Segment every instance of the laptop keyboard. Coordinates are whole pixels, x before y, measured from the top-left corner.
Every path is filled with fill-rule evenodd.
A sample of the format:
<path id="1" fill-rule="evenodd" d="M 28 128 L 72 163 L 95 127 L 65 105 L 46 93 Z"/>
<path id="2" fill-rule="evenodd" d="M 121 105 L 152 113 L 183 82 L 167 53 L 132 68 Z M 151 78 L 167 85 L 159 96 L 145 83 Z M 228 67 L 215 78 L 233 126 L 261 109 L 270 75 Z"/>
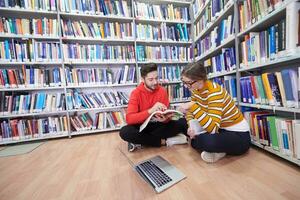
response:
<path id="1" fill-rule="evenodd" d="M 159 187 L 160 187 L 172 181 L 172 179 L 157 166 L 150 160 L 148 161 L 147 161 L 138 165 L 138 167 L 142 169 L 144 173 L 146 173 L 155 184 Z"/>

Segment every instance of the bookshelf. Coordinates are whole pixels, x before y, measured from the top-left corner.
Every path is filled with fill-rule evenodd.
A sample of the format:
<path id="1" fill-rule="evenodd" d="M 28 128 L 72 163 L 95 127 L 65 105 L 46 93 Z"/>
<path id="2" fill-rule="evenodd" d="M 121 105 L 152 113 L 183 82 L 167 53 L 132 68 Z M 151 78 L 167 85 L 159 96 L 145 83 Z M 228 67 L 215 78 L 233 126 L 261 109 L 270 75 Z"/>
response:
<path id="1" fill-rule="evenodd" d="M 117 70 L 127 65 L 135 68 L 135 76 L 138 81 L 139 77 L 138 69 L 143 65 L 151 62 L 155 62 L 159 65 L 166 66 L 173 66 L 177 65 L 181 66 L 193 61 L 193 57 L 192 53 L 185 59 L 162 59 L 138 61 L 136 56 L 132 59 L 93 59 L 89 60 L 69 59 L 64 54 L 63 44 L 96 45 L 124 46 L 131 45 L 135 52 L 138 45 L 149 46 L 162 46 L 189 47 L 193 45 L 193 36 L 190 34 L 193 21 L 192 15 L 190 13 L 191 1 L 181 1 L 159 0 L 152 1 L 138 0 L 126 0 L 128 9 L 127 13 L 122 14 L 120 13 L 115 14 L 111 13 L 106 13 L 80 10 L 84 8 L 82 7 L 73 12 L 66 7 L 62 8 L 60 3 L 65 0 L 55 0 L 55 10 L 54 5 L 48 9 L 37 9 L 17 7 L 0 7 L 1 17 L 9 18 L 40 19 L 56 19 L 58 35 L 56 36 L 25 34 L 5 33 L 0 33 L 0 42 L 5 40 L 14 41 L 32 41 L 33 44 L 40 42 L 53 42 L 58 43 L 61 55 L 61 59 L 51 60 L 52 59 L 44 60 L 35 59 L 23 60 L 0 60 L 0 70 L 5 69 L 18 69 L 24 66 L 28 66 L 41 69 L 58 67 L 62 70 L 61 79 L 61 85 L 55 86 L 28 85 L 20 87 L 0 87 L 0 93 L 14 95 L 19 94 L 34 94 L 42 92 L 49 93 L 59 93 L 64 94 L 65 101 L 64 104 L 65 109 L 60 111 L 23 113 L 5 115 L 1 113 L 0 120 L 10 121 L 15 118 L 18 119 L 23 117 L 30 120 L 39 119 L 43 119 L 49 117 L 67 117 L 67 121 L 64 128 L 68 129 L 67 131 L 41 135 L 29 138 L 27 136 L 16 140 L 13 138 L 2 138 L 0 145 L 18 143 L 31 141 L 64 137 L 71 137 L 77 135 L 81 135 L 106 132 L 120 130 L 119 126 L 112 128 L 83 130 L 81 131 L 73 131 L 71 121 L 72 117 L 86 113 L 94 113 L 116 111 L 124 109 L 128 105 L 119 105 L 94 108 L 85 108 L 71 109 L 67 107 L 66 99 L 69 92 L 78 91 L 84 93 L 89 93 L 95 91 L 103 92 L 108 91 L 125 91 L 129 92 L 136 87 L 138 83 L 115 83 L 101 84 L 97 83 L 73 85 L 67 84 L 66 69 L 96 68 L 104 68 L 108 66 L 112 70 Z M 132 38 L 98 37 L 66 36 L 63 35 L 64 27 L 62 27 L 62 20 L 79 21 L 86 23 L 100 23 L 104 22 L 121 24 L 130 23 L 133 36 Z M 134 31 L 136 25 L 140 23 L 153 26 L 160 26 L 162 23 L 169 27 L 178 25 L 185 26 L 189 29 L 187 40 L 168 40 L 141 39 L 137 38 Z M 162 6 L 172 5 L 174 10 L 186 9 L 189 19 L 178 19 L 176 14 L 173 19 L 149 19 L 136 16 L 134 4 L 137 2 Z M 171 105 L 175 105 L 180 102 L 187 102 L 187 99 L 177 99 L 171 102 Z M 169 85 L 180 84 L 180 81 L 170 81 L 162 85 Z"/>
<path id="2" fill-rule="evenodd" d="M 275 57 L 264 60 L 260 62 L 251 62 L 247 64 L 243 63 L 243 59 L 240 53 L 243 50 L 241 45 L 244 39 L 249 33 L 263 31 L 277 23 L 286 16 L 288 5 L 293 2 L 297 2 L 294 0 L 286 0 L 273 6 L 273 10 L 269 10 L 263 16 L 263 10 L 258 17 L 257 15 L 256 21 L 253 21 L 246 26 L 241 32 L 240 29 L 240 4 L 248 1 L 233 1 L 219 13 L 213 22 L 208 25 L 207 27 L 194 37 L 194 42 L 196 43 L 210 33 L 215 27 L 219 25 L 222 19 L 233 13 L 234 17 L 234 27 L 235 31 L 234 35 L 222 41 L 220 45 L 207 50 L 200 56 L 195 55 L 195 61 L 201 61 L 208 69 L 212 67 L 211 58 L 219 53 L 223 48 L 234 47 L 236 55 L 236 65 L 234 69 L 229 71 L 214 71 L 208 75 L 209 79 L 223 78 L 229 75 L 235 77 L 236 81 L 236 85 L 237 99 L 236 103 L 239 107 L 247 109 L 253 109 L 259 111 L 267 111 L 271 114 L 281 117 L 288 117 L 282 119 L 299 120 L 300 109 L 296 107 L 288 107 L 256 103 L 246 103 L 242 101 L 242 91 L 243 89 L 240 84 L 240 80 L 249 75 L 255 76 L 259 76 L 263 73 L 270 73 L 290 69 L 288 68 L 294 69 L 300 61 L 300 53 L 299 48 L 295 50 L 291 51 L 287 49 L 276 54 Z M 252 139 L 252 144 L 282 158 L 287 160 L 297 165 L 300 165 L 300 160 L 291 155 L 287 155 L 282 152 L 287 150 L 283 146 L 283 150 L 276 150 L 271 146 L 264 144 L 262 144 L 254 139 Z M 194 27 L 197 24 L 206 11 L 205 11 L 211 4 L 212 0 L 194 0 L 192 3 L 194 18 Z M 295 141 L 295 136 L 292 137 Z M 199 6 L 196 9 L 195 6 Z"/>

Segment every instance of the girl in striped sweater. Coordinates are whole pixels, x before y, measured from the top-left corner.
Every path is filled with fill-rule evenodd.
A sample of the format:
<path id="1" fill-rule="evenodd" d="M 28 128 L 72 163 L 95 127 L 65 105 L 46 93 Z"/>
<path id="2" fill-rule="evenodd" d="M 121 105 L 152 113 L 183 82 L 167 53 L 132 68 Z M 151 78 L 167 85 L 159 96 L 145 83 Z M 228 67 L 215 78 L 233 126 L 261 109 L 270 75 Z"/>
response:
<path id="1" fill-rule="evenodd" d="M 229 93 L 221 86 L 216 83 L 207 80 L 206 71 L 203 65 L 199 63 L 187 65 L 182 72 L 182 80 L 183 84 L 190 89 L 192 93 L 191 102 L 187 103 L 181 105 L 180 110 L 186 113 L 186 117 L 189 124 L 188 134 L 191 139 L 191 144 L 193 148 L 202 151 L 201 156 L 204 161 L 211 163 L 223 158 L 226 154 L 233 155 L 240 155 L 244 153 L 249 149 L 250 141 L 249 126 L 239 109 L 238 109 Z"/>

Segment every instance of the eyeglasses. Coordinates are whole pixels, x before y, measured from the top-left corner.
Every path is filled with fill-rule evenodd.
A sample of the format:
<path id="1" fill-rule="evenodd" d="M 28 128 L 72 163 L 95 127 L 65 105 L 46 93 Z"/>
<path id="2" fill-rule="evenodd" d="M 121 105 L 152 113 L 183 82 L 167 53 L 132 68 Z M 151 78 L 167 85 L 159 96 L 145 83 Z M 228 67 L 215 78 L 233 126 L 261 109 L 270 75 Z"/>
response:
<path id="1" fill-rule="evenodd" d="M 181 78 L 181 80 L 184 86 L 185 84 L 186 87 L 190 87 L 188 88 L 192 87 L 193 84 L 197 82 L 198 81 L 183 81 Z"/>

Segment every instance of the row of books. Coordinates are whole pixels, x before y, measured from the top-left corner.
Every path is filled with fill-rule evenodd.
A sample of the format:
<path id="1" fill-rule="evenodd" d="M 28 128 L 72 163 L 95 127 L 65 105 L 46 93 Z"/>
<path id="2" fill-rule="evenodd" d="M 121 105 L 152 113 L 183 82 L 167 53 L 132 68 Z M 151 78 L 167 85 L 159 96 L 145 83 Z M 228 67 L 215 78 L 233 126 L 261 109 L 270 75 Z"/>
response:
<path id="1" fill-rule="evenodd" d="M 99 23 L 94 22 L 92 23 L 80 21 L 62 20 L 62 32 L 64 37 L 82 37 L 93 38 L 112 39 L 110 38 L 117 39 L 133 39 L 133 34 L 132 23 L 107 22 Z"/>
<path id="2" fill-rule="evenodd" d="M 6 34 L 27 35 L 35 35 L 50 36 L 57 37 L 58 35 L 58 27 L 57 20 L 55 19 L 50 19 L 46 18 L 40 19 L 27 19 L 5 18 L 1 18 L 0 21 L 0 34 Z"/>
<path id="3" fill-rule="evenodd" d="M 45 69 L 40 68 L 31 66 L 26 66 L 22 65 L 21 69 L 0 69 L 0 88 L 23 88 L 46 87 L 50 87 L 61 86 L 62 84 L 62 68 L 56 67 Z"/>
<path id="4" fill-rule="evenodd" d="M 189 8 L 187 7 L 174 7 L 173 4 L 167 4 L 157 5 L 150 3 L 139 2 L 135 1 L 134 4 L 134 9 L 135 15 L 137 18 L 144 19 L 168 20 L 173 21 L 173 20 L 184 21 L 186 22 L 190 20 L 189 12 Z"/>
<path id="5" fill-rule="evenodd" d="M 136 30 L 135 28 L 137 40 L 138 39 L 143 40 L 147 40 L 168 41 L 189 41 L 190 29 L 186 24 L 167 25 L 166 23 L 161 23 L 160 25 L 142 24 L 141 23 L 136 25 Z"/>
<path id="6" fill-rule="evenodd" d="M 160 81 L 160 82 L 164 83 L 165 82 L 176 81 L 180 81 L 181 76 L 181 72 L 184 67 L 185 66 L 180 66 L 176 65 L 178 66 L 158 66 L 158 77 Z"/>
<path id="7" fill-rule="evenodd" d="M 264 111 L 248 111 L 243 113 L 250 126 L 252 140 L 261 144 L 265 146 L 268 146 L 274 150 L 279 152 L 283 155 L 295 158 L 300 159 L 300 137 L 299 133 L 300 125 L 300 121 L 289 118 L 281 117 L 277 116 L 270 112 Z"/>
<path id="8" fill-rule="evenodd" d="M 286 46 L 286 25 L 285 18 L 278 23 L 270 27 L 266 30 L 259 32 L 251 32 L 243 37 L 246 39 L 241 43 L 242 53 L 242 64 L 245 66 L 250 65 L 256 63 L 256 64 L 263 63 L 269 60 L 272 60 L 285 54 Z"/>
<path id="9" fill-rule="evenodd" d="M 23 93 L 16 95 L 17 94 L 12 95 L 8 95 L 3 93 L 0 93 L 0 98 L 1 102 L 0 109 L 0 114 L 4 115 L 19 114 L 33 113 L 44 112 L 49 112 L 60 111 L 65 110 L 65 101 L 64 94 L 60 93 L 52 93 L 54 94 L 48 93 L 40 92 L 33 94 Z"/>
<path id="10" fill-rule="evenodd" d="M 299 83 L 300 67 L 296 70 L 292 69 L 285 69 L 279 72 L 269 73 L 264 73 L 260 75 L 243 77 L 240 79 L 241 91 L 241 97 L 242 97 L 241 101 L 245 103 L 260 104 L 266 104 L 274 106 L 281 106 L 289 108 L 295 107 L 299 107 L 299 94 L 300 90 Z"/>
<path id="11" fill-rule="evenodd" d="M 201 10 L 202 10 L 206 2 L 209 2 L 206 0 L 194 0 L 192 4 L 192 9 L 194 16 L 198 16 L 200 11 Z"/>
<path id="12" fill-rule="evenodd" d="M 186 99 L 190 98 L 191 94 L 188 88 L 184 87 L 180 84 L 173 84 L 165 86 L 165 88 L 167 91 L 169 96 L 169 100 L 175 102 L 175 101 L 188 100 Z"/>
<path id="13" fill-rule="evenodd" d="M 268 14 L 273 11 L 282 4 L 283 0 L 278 0 L 274 1 L 270 0 L 262 0 L 258 1 L 254 0 L 246 0 L 248 1 L 244 1 L 240 2 L 239 7 L 239 11 L 240 21 L 239 19 L 240 32 L 241 32 Z"/>
<path id="14" fill-rule="evenodd" d="M 0 7 L 13 8 L 20 8 L 32 10 L 37 10 L 52 11 L 56 11 L 56 0 L 0 0 Z"/>
<path id="15" fill-rule="evenodd" d="M 110 107 L 114 106 L 127 105 L 129 100 L 128 96 L 125 92 L 119 91 L 110 91 L 95 93 L 85 93 L 75 90 L 70 92 L 69 93 L 68 91 L 66 100 L 67 102 L 67 107 L 69 110 L 76 109 L 86 109 L 93 108 Z"/>
<path id="16" fill-rule="evenodd" d="M 60 44 L 57 42 L 35 42 L 33 45 L 31 40 L 23 42 L 24 41 L 12 41 L 7 40 L 0 42 L 0 61 L 6 61 L 4 62 L 12 61 L 17 62 L 15 61 L 22 62 L 35 61 L 39 62 L 42 61 L 48 62 L 46 61 L 59 61 L 61 58 Z"/>
<path id="17" fill-rule="evenodd" d="M 161 46 L 149 46 L 137 45 L 136 50 L 137 57 L 137 61 L 147 61 L 151 60 L 151 61 L 155 60 L 162 61 L 189 61 L 191 58 L 191 49 L 190 47 L 170 46 L 169 45 L 165 46 L 159 45 Z"/>
<path id="18" fill-rule="evenodd" d="M 116 70 L 114 70 L 110 68 L 66 68 L 67 85 L 70 86 L 77 86 L 98 85 L 119 84 L 134 83 L 136 82 L 135 67 L 136 66 L 130 66 L 126 65 L 122 68 L 120 68 Z"/>
<path id="19" fill-rule="evenodd" d="M 223 77 L 219 77 L 213 78 L 213 80 L 212 81 L 217 83 L 227 90 L 227 92 L 229 92 L 231 96 L 234 101 L 237 101 L 237 94 L 236 77 L 234 76 L 225 76 Z"/>
<path id="20" fill-rule="evenodd" d="M 78 0 L 74 1 L 64 0 L 58 0 L 60 11 L 70 13 L 87 13 L 95 15 L 102 15 L 100 16 L 114 15 L 127 17 L 131 17 L 131 8 L 130 1 L 124 0 L 112 0 L 114 1 L 108 0 Z"/>
<path id="21" fill-rule="evenodd" d="M 236 61 L 235 48 L 233 47 L 231 48 L 223 48 L 221 53 L 206 60 L 207 63 L 209 63 L 208 73 L 217 73 L 229 71 L 236 69 Z"/>
<path id="22" fill-rule="evenodd" d="M 206 6 L 203 14 L 198 22 L 197 21 L 195 32 L 196 30 L 195 34 L 196 36 L 201 34 L 206 28 L 212 24 L 214 20 L 218 17 L 220 12 L 230 4 L 234 1 L 230 0 L 211 0 L 208 6 Z"/>
<path id="23" fill-rule="evenodd" d="M 16 141 L 20 140 L 46 137 L 67 134 L 69 129 L 67 121 L 67 116 L 61 116 L 59 117 L 52 117 L 33 119 L 14 119 L 7 121 L 7 120 L 0 122 L 0 141 L 9 141 L 16 140 Z"/>
<path id="24" fill-rule="evenodd" d="M 206 52 L 219 46 L 224 41 L 231 36 L 233 36 L 233 20 L 232 15 L 229 15 L 227 19 L 222 20 L 219 26 L 215 27 L 214 30 L 209 33 L 209 35 L 208 35 L 198 42 L 197 43 L 197 52 L 196 50 L 197 55 L 202 55 L 206 53 Z"/>
<path id="25" fill-rule="evenodd" d="M 89 114 L 90 113 L 85 113 L 72 116 L 70 118 L 71 123 L 71 127 L 73 131 L 77 131 L 98 130 L 103 130 L 111 128 L 117 128 L 122 126 L 126 124 L 125 117 L 125 112 L 122 108 L 120 111 L 104 112 L 102 112 L 96 113 L 94 117 Z"/>
<path id="26" fill-rule="evenodd" d="M 88 45 L 80 44 L 76 43 L 78 44 L 63 44 L 63 49 L 64 57 L 66 61 L 77 61 L 77 60 L 86 62 L 106 61 L 110 60 L 123 61 L 135 61 L 135 53 L 134 46 L 130 45 L 131 46 L 121 46 L 99 45 Z"/>

